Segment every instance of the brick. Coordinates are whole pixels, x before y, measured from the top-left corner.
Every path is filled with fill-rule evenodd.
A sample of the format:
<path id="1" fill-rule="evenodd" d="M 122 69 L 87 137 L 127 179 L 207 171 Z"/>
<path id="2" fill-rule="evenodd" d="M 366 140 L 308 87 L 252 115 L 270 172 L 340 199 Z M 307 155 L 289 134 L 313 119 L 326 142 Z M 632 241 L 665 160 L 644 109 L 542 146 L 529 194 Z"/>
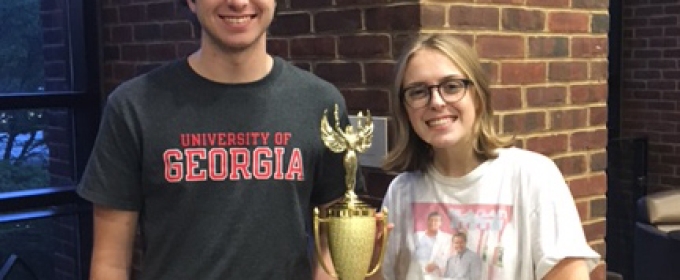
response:
<path id="1" fill-rule="evenodd" d="M 365 8 L 365 21 L 366 29 L 372 31 L 400 31 L 417 30 L 421 24 L 420 22 L 422 15 L 418 4 L 408 4 L 404 5 L 384 7 Z"/>
<path id="2" fill-rule="evenodd" d="M 483 70 L 484 68 L 484 73 L 486 73 L 489 83 L 493 85 L 498 83 L 499 79 L 499 63 L 491 62 L 483 62 L 481 63 Z"/>
<path id="3" fill-rule="evenodd" d="M 588 117 L 588 108 L 580 108 L 578 109 L 572 109 L 556 111 L 550 113 L 550 128 L 556 130 L 575 129 L 585 127 L 587 127 Z"/>
<path id="4" fill-rule="evenodd" d="M 346 62 L 337 62 L 331 63 L 323 62 L 316 65 L 314 70 L 317 75 L 326 80 L 336 85 L 336 86 L 348 84 L 360 84 L 362 80 L 362 74 L 361 67 L 359 63 Z"/>
<path id="5" fill-rule="evenodd" d="M 166 41 L 171 41 L 190 40 L 194 39 L 193 34 L 193 29 L 191 25 L 187 22 L 177 22 L 173 23 L 166 23 L 161 26 L 162 39 Z"/>
<path id="6" fill-rule="evenodd" d="M 572 176 L 579 175 L 583 174 L 587 172 L 586 161 L 585 156 L 581 155 L 575 155 L 571 156 L 567 156 L 553 159 L 556 165 L 557 165 L 561 172 L 565 176 Z"/>
<path id="7" fill-rule="evenodd" d="M 574 104 L 599 103 L 603 103 L 607 101 L 607 84 L 598 84 L 596 85 L 577 85 L 571 86 L 571 102 Z"/>
<path id="8" fill-rule="evenodd" d="M 360 35 L 358 36 L 340 36 L 338 40 L 338 53 L 341 57 L 350 58 L 390 58 L 390 41 L 388 36 L 384 35 Z"/>
<path id="9" fill-rule="evenodd" d="M 499 26 L 500 12 L 499 8 L 491 7 L 480 7 L 458 6 L 452 6 L 449 11 L 449 26 L 454 29 L 499 30 Z"/>
<path id="10" fill-rule="evenodd" d="M 513 87 L 511 88 L 492 88 L 491 93 L 491 102 L 494 110 L 504 111 L 505 110 L 514 110 L 522 108 L 521 92 L 521 88 L 517 87 Z"/>
<path id="11" fill-rule="evenodd" d="M 591 29 L 592 33 L 597 34 L 604 34 L 608 32 L 610 28 L 610 18 L 608 14 L 595 14 L 593 15 L 592 16 L 591 25 Z"/>
<path id="12" fill-rule="evenodd" d="M 568 136 L 565 134 L 554 134 L 554 135 L 531 137 L 526 140 L 526 149 L 548 156 L 566 152 L 568 147 Z"/>
<path id="13" fill-rule="evenodd" d="M 483 3 L 502 4 L 512 4 L 519 5 L 524 4 L 524 0 L 477 0 L 478 3 Z M 460 1 L 463 2 L 469 2 L 467 1 Z"/>
<path id="14" fill-rule="evenodd" d="M 388 0 L 335 0 L 337 6 L 341 7 L 345 6 L 356 5 L 375 4 L 386 3 L 391 2 Z"/>
<path id="15" fill-rule="evenodd" d="M 292 58 L 328 58 L 333 59 L 336 55 L 336 42 L 334 37 L 302 37 L 298 38 L 294 38 L 290 40 L 290 53 Z"/>
<path id="16" fill-rule="evenodd" d="M 146 45 L 138 44 L 132 44 L 128 45 L 125 45 L 121 46 L 121 60 L 128 61 L 146 60 L 147 58 L 147 52 Z"/>
<path id="17" fill-rule="evenodd" d="M 585 221 L 589 219 L 590 205 L 591 204 L 587 201 L 583 201 L 579 202 L 576 202 L 576 208 L 579 215 L 581 221 Z"/>
<path id="18" fill-rule="evenodd" d="M 588 126 L 597 126 L 606 125 L 608 115 L 608 111 L 606 106 L 601 106 L 603 107 L 590 107 L 589 110 L 589 121 Z"/>
<path id="19" fill-rule="evenodd" d="M 550 107 L 563 106 L 566 104 L 567 90 L 565 87 L 559 86 L 551 86 L 547 87 L 535 87 L 527 88 L 526 95 L 526 99 L 528 107 Z"/>
<path id="20" fill-rule="evenodd" d="M 601 222 L 596 222 L 592 224 L 586 225 L 584 225 L 584 231 L 586 238 L 588 241 L 599 240 L 603 239 L 606 233 L 606 223 L 603 221 L 599 221 Z"/>
<path id="21" fill-rule="evenodd" d="M 103 60 L 108 61 L 113 60 L 117 60 L 121 59 L 121 55 L 120 46 L 115 45 L 117 46 L 103 46 L 102 48 L 102 52 Z"/>
<path id="22" fill-rule="evenodd" d="M 281 57 L 285 59 L 289 59 L 290 58 L 289 51 L 289 45 L 288 40 L 282 39 L 277 39 L 269 38 L 268 37 L 266 46 L 267 52 L 269 54 Z"/>
<path id="23" fill-rule="evenodd" d="M 532 58 L 560 58 L 569 56 L 569 39 L 565 37 L 530 37 L 528 40 L 529 51 L 528 55 Z"/>
<path id="24" fill-rule="evenodd" d="M 540 83 L 546 81 L 546 64 L 539 62 L 507 62 L 501 64 L 501 83 L 506 85 L 523 84 Z"/>
<path id="25" fill-rule="evenodd" d="M 143 22 L 147 21 L 145 5 L 123 5 L 118 8 L 119 12 L 120 22 L 123 23 L 134 23 Z"/>
<path id="26" fill-rule="evenodd" d="M 605 171 L 607 166 L 607 153 L 605 152 L 595 152 L 590 155 L 590 169 L 592 172 Z"/>
<path id="27" fill-rule="evenodd" d="M 395 64 L 391 62 L 365 62 L 364 66 L 366 85 L 369 86 L 391 86 L 394 82 L 393 75 Z"/>
<path id="28" fill-rule="evenodd" d="M 481 58 L 520 58 L 524 57 L 524 39 L 519 36 L 499 36 L 493 35 L 489 36 L 485 35 L 479 35 L 475 45 L 478 53 Z"/>
<path id="29" fill-rule="evenodd" d="M 199 46 L 198 42 L 180 42 L 178 43 L 177 44 L 177 48 L 178 56 L 180 57 L 184 57 L 198 50 Z"/>
<path id="30" fill-rule="evenodd" d="M 292 13 L 286 14 L 280 13 L 277 16 L 276 20 L 273 21 L 268 31 L 274 36 L 298 35 L 307 34 L 311 33 L 311 16 L 307 13 Z"/>
<path id="31" fill-rule="evenodd" d="M 584 33 L 589 32 L 589 15 L 586 13 L 564 12 L 553 12 L 548 14 L 548 31 L 556 33 Z"/>
<path id="32" fill-rule="evenodd" d="M 361 11 L 358 9 L 350 9 L 352 10 L 330 11 L 325 11 L 319 12 L 314 15 L 314 29 L 316 33 L 331 32 L 356 32 L 362 29 L 361 22 Z"/>
<path id="33" fill-rule="evenodd" d="M 607 207 L 606 199 L 602 198 L 597 198 L 599 199 L 594 199 L 590 201 L 590 218 L 596 219 L 599 218 L 604 218 L 606 217 Z"/>
<path id="34" fill-rule="evenodd" d="M 571 54 L 573 58 L 581 58 L 606 57 L 608 53 L 608 41 L 606 37 L 577 37 L 572 39 L 571 46 Z"/>
<path id="35" fill-rule="evenodd" d="M 177 54 L 176 48 L 174 44 L 162 43 L 157 43 L 153 44 L 147 44 L 147 52 L 148 60 L 154 62 L 162 62 L 172 60 L 178 57 Z"/>
<path id="36" fill-rule="evenodd" d="M 564 8 L 569 7 L 569 0 L 527 0 L 526 6 L 546 7 L 559 8 Z"/>
<path id="37" fill-rule="evenodd" d="M 161 24 L 139 24 L 134 26 L 133 32 L 133 36 L 134 40 L 140 42 L 149 41 L 153 41 L 161 39 Z"/>
<path id="38" fill-rule="evenodd" d="M 602 195 L 606 193 L 606 175 L 603 173 L 598 173 L 588 177 L 573 179 L 569 180 L 568 184 L 573 197 L 575 198 L 579 198 L 591 196 Z"/>
<path id="39" fill-rule="evenodd" d="M 572 8 L 589 9 L 608 9 L 609 5 L 609 0 L 572 0 Z"/>
<path id="40" fill-rule="evenodd" d="M 446 22 L 445 15 L 446 17 L 446 9 L 444 6 L 436 5 L 422 5 L 421 10 L 421 26 L 424 28 L 439 28 L 444 26 Z"/>
<path id="41" fill-rule="evenodd" d="M 119 15 L 118 11 L 120 11 L 116 8 L 112 8 L 108 7 L 106 8 L 102 8 L 101 11 L 101 21 L 107 24 L 114 24 L 119 22 Z"/>
<path id="42" fill-rule="evenodd" d="M 114 43 L 125 43 L 132 42 L 133 40 L 133 31 L 132 26 L 116 26 L 111 28 L 111 42 Z"/>
<path id="43" fill-rule="evenodd" d="M 589 73 L 590 73 L 589 78 L 590 80 L 601 81 L 606 81 L 609 75 L 608 71 L 609 71 L 608 67 L 608 63 L 605 59 L 605 61 L 592 61 L 590 62 Z"/>
<path id="44" fill-rule="evenodd" d="M 505 8 L 502 13 L 502 26 L 504 31 L 505 30 L 523 32 L 534 32 L 543 31 L 545 27 L 546 17 L 544 12 L 539 10 L 530 10 L 515 8 Z"/>
<path id="45" fill-rule="evenodd" d="M 588 66 L 587 62 L 553 62 L 549 64 L 549 68 L 548 77 L 549 81 L 557 81 L 570 82 L 582 80 L 586 80 L 588 76 Z"/>
<path id="46" fill-rule="evenodd" d="M 162 3 L 149 3 L 146 9 L 147 13 L 146 17 L 149 21 L 153 21 L 172 20 L 176 19 L 175 7 L 175 3 L 171 2 L 166 2 Z"/>
<path id="47" fill-rule="evenodd" d="M 517 114 L 507 114 L 502 116 L 503 132 L 511 132 L 517 134 L 533 132 L 537 132 L 545 130 L 546 126 L 545 112 L 524 112 Z"/>
<path id="48" fill-rule="evenodd" d="M 389 100 L 389 91 L 385 90 L 363 89 L 343 89 L 342 92 L 347 102 L 347 107 L 350 113 L 357 113 L 353 111 L 361 111 L 370 110 L 372 115 L 384 115 L 388 114 Z"/>
<path id="49" fill-rule="evenodd" d="M 321 8 L 328 7 L 332 5 L 332 1 L 330 0 L 289 0 L 290 6 L 292 9 L 296 9 L 317 8 Z"/>
<path id="50" fill-rule="evenodd" d="M 606 129 L 597 129 L 597 130 L 577 132 L 573 133 L 570 138 L 570 147 L 572 151 L 580 151 L 605 148 L 607 141 L 607 133 Z"/>

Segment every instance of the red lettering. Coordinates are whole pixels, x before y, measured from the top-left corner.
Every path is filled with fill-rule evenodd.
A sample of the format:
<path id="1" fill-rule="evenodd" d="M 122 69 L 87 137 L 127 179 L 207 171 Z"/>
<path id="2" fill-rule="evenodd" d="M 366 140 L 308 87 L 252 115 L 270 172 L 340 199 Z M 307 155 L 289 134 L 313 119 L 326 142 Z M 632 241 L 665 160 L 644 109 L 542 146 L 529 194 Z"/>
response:
<path id="1" fill-rule="evenodd" d="M 294 148 L 291 155 L 289 164 L 288 169 L 286 173 L 286 180 L 295 180 L 294 176 L 300 181 L 304 181 L 303 170 L 304 168 L 302 160 L 301 152 L 298 148 Z"/>
<path id="2" fill-rule="evenodd" d="M 183 164 L 179 162 L 174 161 L 181 161 L 183 158 L 181 151 L 177 149 L 171 149 L 165 151 L 163 155 L 165 166 L 165 179 L 169 182 L 178 182 L 182 179 L 183 175 Z"/>
<path id="3" fill-rule="evenodd" d="M 231 166 L 230 180 L 237 180 L 241 179 L 238 173 L 240 172 L 245 180 L 251 179 L 251 174 L 248 169 L 250 160 L 250 154 L 247 148 L 233 148 L 230 149 L 231 159 Z"/>
<path id="4" fill-rule="evenodd" d="M 206 149 L 202 148 L 189 148 L 185 150 L 185 154 L 187 158 L 187 172 L 186 181 L 205 181 L 207 178 L 205 169 L 199 169 L 200 164 L 198 160 L 206 160 Z"/>
<path id="5" fill-rule="evenodd" d="M 216 181 L 222 181 L 226 180 L 228 172 L 227 168 L 228 156 L 227 151 L 222 148 L 214 148 L 209 151 L 208 156 L 208 164 L 209 176 L 211 180 Z"/>

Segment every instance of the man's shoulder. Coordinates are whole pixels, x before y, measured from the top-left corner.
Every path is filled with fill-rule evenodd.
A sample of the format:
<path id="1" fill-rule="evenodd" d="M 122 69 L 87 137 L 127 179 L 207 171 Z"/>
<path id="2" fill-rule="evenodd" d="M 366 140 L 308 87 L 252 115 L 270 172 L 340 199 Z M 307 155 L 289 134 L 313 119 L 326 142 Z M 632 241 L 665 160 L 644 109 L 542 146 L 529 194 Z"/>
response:
<path id="1" fill-rule="evenodd" d="M 120 95 L 124 93 L 132 94 L 133 95 L 151 90 L 155 87 L 164 86 L 170 86 L 176 79 L 177 71 L 181 65 L 182 61 L 180 60 L 167 62 L 152 69 L 144 73 L 135 76 L 119 84 L 112 93 L 112 95 Z"/>
<path id="2" fill-rule="evenodd" d="M 301 68 L 295 65 L 291 62 L 280 57 L 274 57 L 282 66 L 282 70 L 286 75 L 287 79 L 294 79 L 297 85 L 308 86 L 321 87 L 326 88 L 335 89 L 335 86 L 331 83 L 323 78 L 307 70 Z"/>

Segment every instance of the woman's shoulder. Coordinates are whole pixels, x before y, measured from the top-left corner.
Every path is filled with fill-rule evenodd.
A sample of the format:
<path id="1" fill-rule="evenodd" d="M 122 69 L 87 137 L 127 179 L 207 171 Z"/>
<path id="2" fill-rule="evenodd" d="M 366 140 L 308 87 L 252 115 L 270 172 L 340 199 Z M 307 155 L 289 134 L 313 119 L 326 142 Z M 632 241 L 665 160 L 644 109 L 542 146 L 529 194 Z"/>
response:
<path id="1" fill-rule="evenodd" d="M 540 153 L 520 148 L 513 147 L 511 148 L 502 148 L 497 151 L 499 155 L 498 160 L 506 164 L 511 164 L 516 165 L 520 167 L 530 167 L 549 166 L 554 165 L 553 160 L 546 156 Z"/>

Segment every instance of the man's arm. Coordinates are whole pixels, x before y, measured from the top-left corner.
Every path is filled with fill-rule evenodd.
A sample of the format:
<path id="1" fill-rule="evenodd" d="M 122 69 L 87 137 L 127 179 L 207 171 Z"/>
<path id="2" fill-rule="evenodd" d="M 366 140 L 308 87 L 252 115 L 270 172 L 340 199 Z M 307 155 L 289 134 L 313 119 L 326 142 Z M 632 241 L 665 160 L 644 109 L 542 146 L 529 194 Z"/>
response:
<path id="1" fill-rule="evenodd" d="M 138 212 L 117 210 L 95 205 L 94 208 L 94 235 L 90 279 L 93 280 L 120 280 L 129 279 L 131 268 L 131 263 L 134 241 L 138 218 Z"/>
<path id="2" fill-rule="evenodd" d="M 567 258 L 562 260 L 550 270 L 543 280 L 585 280 L 590 279 L 588 269 L 586 264 L 584 260 L 580 258 Z"/>

